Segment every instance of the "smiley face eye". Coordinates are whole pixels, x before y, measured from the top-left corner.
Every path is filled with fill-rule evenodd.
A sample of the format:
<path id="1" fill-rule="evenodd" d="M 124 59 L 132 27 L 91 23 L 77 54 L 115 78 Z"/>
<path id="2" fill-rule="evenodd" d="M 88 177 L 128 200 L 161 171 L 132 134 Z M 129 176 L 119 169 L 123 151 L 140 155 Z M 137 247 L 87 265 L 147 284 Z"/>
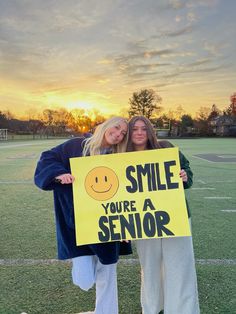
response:
<path id="1" fill-rule="evenodd" d="M 105 182 L 107 182 L 107 176 L 105 176 Z"/>
<path id="2" fill-rule="evenodd" d="M 98 183 L 98 177 L 95 177 L 95 182 Z"/>

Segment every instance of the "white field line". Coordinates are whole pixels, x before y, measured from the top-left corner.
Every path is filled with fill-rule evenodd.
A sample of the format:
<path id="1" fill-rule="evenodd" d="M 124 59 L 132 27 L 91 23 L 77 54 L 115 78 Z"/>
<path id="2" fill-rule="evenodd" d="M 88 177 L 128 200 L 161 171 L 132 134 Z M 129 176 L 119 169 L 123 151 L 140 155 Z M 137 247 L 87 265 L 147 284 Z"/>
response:
<path id="1" fill-rule="evenodd" d="M 236 181 L 234 180 L 218 180 L 207 182 L 206 182 L 202 180 L 196 180 L 195 182 L 202 184 L 207 184 L 222 183 L 236 183 Z"/>
<path id="2" fill-rule="evenodd" d="M 235 183 L 236 181 L 230 180 L 217 180 L 219 181 L 214 181 L 214 183 Z"/>
<path id="3" fill-rule="evenodd" d="M 195 182 L 203 184 L 208 184 L 223 183 L 236 183 L 236 181 L 234 180 L 220 180 L 210 181 L 206 182 L 201 180 L 196 180 Z"/>
<path id="4" fill-rule="evenodd" d="M 17 181 L 0 181 L 0 184 L 33 184 L 33 181 L 31 180 L 17 180 L 19 181 L 15 180 Z"/>
<path id="5" fill-rule="evenodd" d="M 236 210 L 234 209 L 230 209 L 226 210 L 220 210 L 223 212 L 236 212 Z"/>
<path id="6" fill-rule="evenodd" d="M 211 163 L 215 163 L 217 162 L 206 159 L 205 158 L 194 155 L 192 155 L 192 157 L 203 160 L 204 161 L 206 161 Z"/>
<path id="7" fill-rule="evenodd" d="M 30 266 L 41 265 L 62 264 L 66 264 L 70 265 L 72 261 L 68 260 L 62 261 L 55 259 L 0 259 L 0 266 Z M 196 264 L 205 265 L 236 265 L 236 259 L 196 259 Z M 138 259 L 134 259 L 131 258 L 127 259 L 120 259 L 119 262 L 120 264 L 131 265 L 137 264 L 138 266 L 139 262 Z"/>
<path id="8" fill-rule="evenodd" d="M 206 184 L 206 182 L 202 180 L 198 180 L 195 182 L 198 182 L 202 184 Z"/>
<path id="9" fill-rule="evenodd" d="M 194 187 L 196 188 L 192 188 L 192 190 L 215 190 L 215 188 L 207 187 L 201 187 L 203 188 L 199 187 Z"/>
<path id="10" fill-rule="evenodd" d="M 236 259 L 196 259 L 196 264 L 205 265 L 236 265 Z"/>
<path id="11" fill-rule="evenodd" d="M 222 197 L 215 196 L 211 197 L 204 197 L 204 199 L 232 199 L 232 197 Z"/>
<path id="12" fill-rule="evenodd" d="M 195 156 L 197 155 L 192 155 L 192 157 L 200 159 L 211 163 L 221 163 L 219 164 L 231 163 L 231 164 L 236 162 L 234 161 L 219 161 L 221 162 L 217 161 L 214 161 L 207 159 L 203 157 Z M 224 158 L 223 157 L 223 156 L 215 155 L 218 157 Z M 231 158 L 233 157 L 229 157 L 227 158 Z"/>
<path id="13" fill-rule="evenodd" d="M 42 141 L 41 143 L 39 142 L 37 143 L 30 143 L 18 144 L 6 145 L 2 145 L 1 144 L 0 149 L 4 149 L 5 147 L 5 149 L 19 147 L 29 146 L 38 145 L 42 145 L 43 143 Z"/>
<path id="14" fill-rule="evenodd" d="M 0 145 L 0 149 L 9 148 L 21 147 L 26 146 L 42 145 L 44 145 L 46 143 L 55 143 L 60 142 L 64 139 L 60 140 L 53 140 L 52 138 L 52 142 L 46 142 L 46 140 L 41 142 L 27 143 L 17 144 L 5 145 L 7 144 Z"/>

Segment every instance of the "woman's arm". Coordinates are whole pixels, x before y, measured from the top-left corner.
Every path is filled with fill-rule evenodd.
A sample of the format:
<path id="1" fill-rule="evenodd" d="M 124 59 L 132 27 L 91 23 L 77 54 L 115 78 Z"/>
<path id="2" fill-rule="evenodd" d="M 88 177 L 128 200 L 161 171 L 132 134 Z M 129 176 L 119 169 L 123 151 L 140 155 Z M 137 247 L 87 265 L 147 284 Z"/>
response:
<path id="1" fill-rule="evenodd" d="M 70 173 L 67 173 L 60 175 L 56 177 L 55 176 L 55 181 L 62 184 L 69 184 L 73 183 L 75 179 L 74 176 L 73 177 Z"/>
<path id="2" fill-rule="evenodd" d="M 183 181 L 184 189 L 187 189 L 191 187 L 193 183 L 193 173 L 190 167 L 190 165 L 188 160 L 181 152 L 179 153 L 180 157 L 180 167 L 181 165 L 180 177 L 181 177 Z"/>
<path id="3" fill-rule="evenodd" d="M 61 149 L 60 145 L 56 147 L 42 153 L 37 165 L 35 172 L 34 179 L 36 185 L 40 188 L 44 190 L 51 190 L 55 188 L 56 184 L 58 184 L 55 180 L 56 178 L 69 172 L 65 165 L 64 164 L 60 153 Z"/>

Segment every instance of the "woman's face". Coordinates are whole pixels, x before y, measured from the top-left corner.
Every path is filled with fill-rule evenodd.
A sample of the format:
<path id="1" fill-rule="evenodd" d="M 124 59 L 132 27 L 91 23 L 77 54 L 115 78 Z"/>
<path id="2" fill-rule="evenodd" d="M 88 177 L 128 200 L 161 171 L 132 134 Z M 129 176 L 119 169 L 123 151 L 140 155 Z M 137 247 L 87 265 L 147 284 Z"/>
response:
<path id="1" fill-rule="evenodd" d="M 142 120 L 137 120 L 134 125 L 132 130 L 131 131 L 131 140 L 134 146 L 134 147 L 138 148 L 142 148 L 142 149 L 146 148 L 148 140 L 147 129 L 147 128 L 145 124 Z"/>
<path id="2" fill-rule="evenodd" d="M 123 140 L 127 133 L 128 127 L 127 128 L 127 123 L 123 121 L 120 121 L 118 124 L 113 127 L 109 128 L 105 131 L 104 138 L 104 142 L 105 146 L 109 146 L 119 144 Z"/>

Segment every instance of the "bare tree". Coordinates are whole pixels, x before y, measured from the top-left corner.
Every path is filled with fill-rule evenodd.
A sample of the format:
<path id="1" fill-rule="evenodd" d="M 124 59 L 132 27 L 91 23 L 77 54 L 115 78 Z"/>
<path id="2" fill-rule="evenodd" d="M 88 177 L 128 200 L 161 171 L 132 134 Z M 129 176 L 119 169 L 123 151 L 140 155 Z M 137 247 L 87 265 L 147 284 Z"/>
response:
<path id="1" fill-rule="evenodd" d="M 210 114 L 211 110 L 210 108 L 206 107 L 200 107 L 200 108 L 197 113 L 195 124 L 197 128 L 199 133 L 202 135 L 208 135 L 210 131 L 210 128 L 208 118 Z"/>
<path id="2" fill-rule="evenodd" d="M 131 117 L 135 115 L 142 115 L 148 118 L 150 118 L 155 111 L 160 111 L 161 107 L 156 104 L 161 103 L 162 99 L 161 98 L 154 90 L 150 89 L 143 89 L 141 90 L 133 93 L 132 98 L 129 99 L 130 107 L 129 111 L 129 116 Z"/>
<path id="3" fill-rule="evenodd" d="M 214 103 L 211 108 L 211 111 L 208 117 L 209 122 L 210 121 L 213 120 L 219 116 L 220 115 L 220 111 Z"/>

